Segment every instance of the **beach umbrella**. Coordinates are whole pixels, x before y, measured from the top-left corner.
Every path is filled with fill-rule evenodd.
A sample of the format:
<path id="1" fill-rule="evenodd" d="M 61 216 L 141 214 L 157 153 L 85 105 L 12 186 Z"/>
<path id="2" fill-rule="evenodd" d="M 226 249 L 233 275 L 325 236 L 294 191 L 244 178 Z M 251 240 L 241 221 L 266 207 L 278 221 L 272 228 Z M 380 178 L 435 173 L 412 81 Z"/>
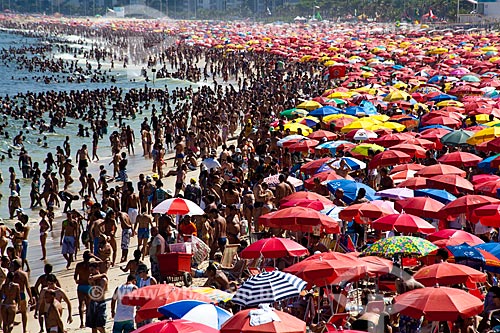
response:
<path id="1" fill-rule="evenodd" d="M 467 140 L 472 136 L 474 135 L 474 132 L 461 129 L 449 133 L 445 135 L 441 138 L 441 143 L 445 145 L 457 146 L 458 145 L 463 145 L 467 144 Z"/>
<path id="2" fill-rule="evenodd" d="M 375 155 L 369 163 L 369 167 L 371 168 L 391 166 L 395 165 L 409 162 L 411 160 L 411 156 L 403 152 L 395 150 L 386 150 Z"/>
<path id="3" fill-rule="evenodd" d="M 289 135 L 279 140 L 278 139 L 277 145 L 280 147 L 285 147 L 290 145 L 301 140 L 307 140 L 307 137 L 306 137 L 302 135 L 292 134 L 293 135 Z"/>
<path id="4" fill-rule="evenodd" d="M 392 134 L 387 134 L 380 137 L 372 141 L 372 142 L 384 147 L 388 148 L 397 144 L 403 143 L 404 142 L 410 138 L 406 133 L 393 133 L 395 134 L 390 133 Z"/>
<path id="5" fill-rule="evenodd" d="M 358 145 L 352 149 L 351 150 L 352 153 L 354 153 L 365 156 L 368 156 L 368 153 L 370 150 L 376 153 L 377 152 L 383 151 L 386 149 L 385 148 L 376 144 L 368 143 L 364 143 Z"/>
<path id="6" fill-rule="evenodd" d="M 173 198 L 171 199 L 167 199 L 163 201 L 159 204 L 153 208 L 153 213 L 157 213 L 171 215 L 205 215 L 204 211 L 195 203 L 187 199 L 181 198 Z"/>
<path id="7" fill-rule="evenodd" d="M 500 127 L 491 127 L 483 129 L 477 132 L 466 141 L 467 143 L 472 145 L 476 145 L 480 143 L 492 140 L 496 138 L 496 137 L 500 137 Z"/>
<path id="8" fill-rule="evenodd" d="M 303 124 L 290 122 L 284 125 L 284 129 L 290 131 L 290 133 L 294 134 L 298 134 L 299 132 L 303 135 L 308 136 L 312 131 L 313 130 L 309 127 Z"/>
<path id="9" fill-rule="evenodd" d="M 324 117 L 333 114 L 337 114 L 342 113 L 343 110 L 335 107 L 329 106 L 328 105 L 316 109 L 310 112 L 309 115 L 314 116 L 320 117 Z"/>
<path id="10" fill-rule="evenodd" d="M 302 200 L 305 201 L 318 201 L 322 203 L 326 206 L 330 206 L 333 204 L 332 201 L 325 197 L 316 193 L 312 192 L 298 191 L 300 192 L 295 192 L 285 197 L 280 200 L 280 206 L 285 205 L 289 202 L 291 202 L 291 206 L 298 201 Z"/>
<path id="11" fill-rule="evenodd" d="M 323 106 L 319 103 L 315 101 L 311 100 L 307 101 L 305 101 L 296 106 L 297 108 L 302 109 L 309 110 L 309 111 L 317 109 L 322 107 Z"/>
<path id="12" fill-rule="evenodd" d="M 244 259 L 254 259 L 262 257 L 265 258 L 296 257 L 305 255 L 309 253 L 308 249 L 290 239 L 284 238 L 273 237 L 259 240 L 253 243 L 246 248 L 240 253 L 240 257 Z"/>
<path id="13" fill-rule="evenodd" d="M 426 218 L 438 218 L 440 214 L 439 211 L 445 205 L 438 201 L 428 197 L 415 197 L 396 201 L 395 205 L 395 209 L 402 212 L 419 216 Z"/>
<path id="14" fill-rule="evenodd" d="M 375 195 L 375 191 L 370 187 L 368 185 L 351 180 L 340 180 L 336 180 L 330 181 L 326 184 L 328 189 L 331 193 L 335 193 L 336 188 L 343 188 L 344 192 L 343 200 L 349 204 L 353 202 L 356 198 L 359 189 L 364 188 L 366 192 L 365 196 L 369 201 L 379 198 Z"/>
<path id="15" fill-rule="evenodd" d="M 480 82 L 481 80 L 480 78 L 474 75 L 465 75 L 464 76 L 463 75 L 461 79 L 462 81 L 471 82 Z"/>
<path id="16" fill-rule="evenodd" d="M 269 272 L 263 272 L 248 279 L 240 286 L 232 299 L 232 302 L 245 307 L 254 306 L 264 303 L 273 303 L 290 298 L 299 296 L 302 290 L 306 287 L 307 283 L 301 279 L 291 274 L 276 270 Z"/>
<path id="17" fill-rule="evenodd" d="M 436 231 L 436 228 L 428 222 L 417 216 L 403 213 L 404 214 L 393 214 L 382 217 L 372 222 L 371 227 L 376 230 L 388 231 L 393 230 L 400 233 L 423 233 L 428 234 Z"/>
<path id="18" fill-rule="evenodd" d="M 174 302 L 161 307 L 157 310 L 160 314 L 167 318 L 187 320 L 196 323 L 200 323 L 218 330 L 222 325 L 225 322 L 232 317 L 232 314 L 226 310 L 212 304 L 194 300 L 181 300 L 183 301 Z"/>
<path id="19" fill-rule="evenodd" d="M 373 276 L 387 274 L 392 272 L 393 266 L 393 262 L 387 259 L 375 256 L 363 256 L 358 259 L 363 262 L 366 266 L 368 275 Z"/>
<path id="20" fill-rule="evenodd" d="M 346 144 L 350 144 L 352 142 L 343 140 L 337 140 L 339 141 L 334 141 L 322 143 L 315 147 L 316 150 L 328 149 L 333 154 L 335 154 L 337 148 L 342 145 Z M 315 133 L 314 131 L 313 134 Z"/>
<path id="21" fill-rule="evenodd" d="M 411 157 L 421 158 L 425 158 L 426 156 L 426 151 L 427 150 L 422 147 L 412 144 L 403 143 L 391 147 L 388 149 L 393 150 L 395 150 L 403 152 L 407 154 Z"/>
<path id="22" fill-rule="evenodd" d="M 476 166 L 482 159 L 482 158 L 474 154 L 458 151 L 460 152 L 454 152 L 445 154 L 438 159 L 438 162 L 455 166 L 460 167 L 465 167 Z"/>
<path id="23" fill-rule="evenodd" d="M 218 329 L 196 322 L 191 321 L 182 319 L 177 319 L 175 320 L 169 319 L 163 321 L 155 322 L 148 324 L 137 329 L 131 332 L 136 333 L 200 333 L 217 333 L 220 331 Z"/>
<path id="24" fill-rule="evenodd" d="M 313 151 L 314 147 L 318 145 L 319 141 L 310 139 L 306 140 L 302 140 L 298 142 L 294 143 L 288 147 L 291 153 L 292 152 L 309 152 Z"/>
<path id="25" fill-rule="evenodd" d="M 414 178 L 416 171 L 412 170 L 406 170 L 402 171 L 392 174 L 389 175 L 392 180 L 393 180 L 394 184 L 398 184 L 409 179 Z"/>
<path id="26" fill-rule="evenodd" d="M 326 204 L 319 200 L 297 199 L 293 200 L 289 200 L 284 203 L 285 204 L 280 205 L 280 209 L 292 207 L 302 207 L 311 208 L 318 211 L 325 209 L 325 208 L 333 206 L 333 203 Z M 344 179 L 341 177 L 337 177 L 333 179 Z"/>
<path id="27" fill-rule="evenodd" d="M 296 108 L 292 108 L 292 109 L 285 110 L 280 113 L 280 115 L 285 117 L 289 119 L 297 117 L 303 117 L 308 115 L 308 111 L 303 109 Z"/>
<path id="28" fill-rule="evenodd" d="M 432 177 L 427 179 L 427 183 L 428 187 L 446 190 L 447 191 L 453 194 L 469 193 L 473 193 L 474 189 L 472 183 L 458 175 L 450 175 L 440 175 Z"/>
<path id="29" fill-rule="evenodd" d="M 426 149 L 432 149 L 436 148 L 436 143 L 435 143 L 432 141 L 421 138 L 411 138 L 407 140 L 403 143 L 410 144 L 412 144 L 420 146 Z"/>
<path id="30" fill-rule="evenodd" d="M 168 284 L 158 284 L 137 289 L 123 296 L 122 300 L 122 304 L 130 306 L 142 306 L 152 299 L 161 298 L 166 298 L 175 288 L 175 286 Z"/>
<path id="31" fill-rule="evenodd" d="M 297 207 L 291 207 L 268 213 L 259 217 L 259 223 L 267 227 L 276 228 L 281 228 L 287 230 L 298 232 L 312 232 L 317 227 L 318 227 L 325 232 L 330 233 L 339 233 L 340 229 L 338 223 L 331 218 L 311 208 Z"/>
<path id="32" fill-rule="evenodd" d="M 483 302 L 477 297 L 459 289 L 444 287 L 427 287 L 425 288 L 412 290 L 396 297 L 393 307 L 394 311 L 416 319 L 423 317 L 430 321 L 455 321 L 459 318 L 469 318 L 475 316 L 483 311 Z"/>
<path id="33" fill-rule="evenodd" d="M 486 243 L 475 245 L 474 248 L 480 249 L 485 251 L 495 256 L 496 257 L 500 257 L 500 244 L 495 242 L 491 243 Z"/>
<path id="34" fill-rule="evenodd" d="M 421 177 L 413 177 L 403 181 L 399 183 L 396 187 L 401 188 L 407 188 L 415 190 L 415 189 L 426 188 L 427 186 L 427 178 Z M 414 176 L 417 174 L 415 172 Z"/>
<path id="35" fill-rule="evenodd" d="M 406 236 L 395 236 L 378 240 L 363 251 L 362 254 L 367 255 L 371 255 L 385 257 L 392 257 L 396 255 L 419 256 L 425 256 L 439 248 L 437 246 L 426 240 L 418 237 Z"/>
<path id="36" fill-rule="evenodd" d="M 411 95 L 404 91 L 400 90 L 395 90 L 384 96 L 383 101 L 390 102 L 400 101 L 401 100 L 406 101 L 411 99 Z"/>
<path id="37" fill-rule="evenodd" d="M 436 200 L 444 204 L 446 204 L 458 198 L 445 190 L 433 189 L 427 189 L 425 188 L 423 189 L 414 190 L 414 197 L 428 197 Z"/>
<path id="38" fill-rule="evenodd" d="M 385 198 L 397 200 L 400 200 L 408 198 L 413 198 L 414 196 L 414 191 L 410 189 L 406 188 L 392 188 L 390 189 L 383 190 L 381 191 L 377 191 L 375 194 L 380 197 Z"/>
<path id="39" fill-rule="evenodd" d="M 496 203 L 497 204 L 489 204 L 475 209 L 473 213 L 473 217 L 478 219 L 481 224 L 485 226 L 494 227 L 500 227 L 500 204 Z"/>
<path id="40" fill-rule="evenodd" d="M 265 308 L 258 311 L 254 309 L 241 310 L 228 320 L 224 324 L 220 329 L 220 333 L 301 333 L 306 333 L 306 324 L 305 322 L 290 314 L 272 309 Z M 264 324 L 256 325 L 254 323 L 250 324 L 250 321 L 254 312 L 257 317 L 259 312 L 265 315 L 266 319 L 270 317 L 271 321 Z"/>
<path id="41" fill-rule="evenodd" d="M 489 150 L 497 153 L 500 152 L 500 137 L 493 139 L 487 142 L 486 145 L 487 149 Z"/>
<path id="42" fill-rule="evenodd" d="M 473 175 L 472 178 L 472 182 L 474 185 L 478 185 L 487 182 L 500 180 L 500 176 L 488 174 L 480 174 L 476 175 Z"/>
<path id="43" fill-rule="evenodd" d="M 363 129 L 357 129 L 359 130 L 354 130 L 346 135 L 346 138 L 352 138 L 353 140 L 364 141 L 377 138 L 379 136 L 374 132 L 369 130 Z"/>
<path id="44" fill-rule="evenodd" d="M 362 224 L 364 219 L 376 219 L 393 213 L 395 211 L 382 207 L 378 206 L 370 202 L 365 202 L 367 203 L 355 204 L 347 207 L 342 210 L 339 214 L 339 218 L 345 221 L 349 221 L 355 219 L 358 223 Z"/>
<path id="45" fill-rule="evenodd" d="M 456 245 L 461 244 L 465 242 L 466 243 L 473 246 L 484 243 L 480 238 L 474 235 L 464 231 L 455 229 L 443 229 L 427 236 L 427 239 L 433 243 L 438 242 L 439 246 Z M 446 242 L 439 242 L 441 241 L 448 241 Z"/>
<path id="46" fill-rule="evenodd" d="M 367 273 L 367 269 L 365 264 L 357 258 L 349 255 L 336 252 L 327 252 L 323 253 L 315 254 L 285 269 L 284 271 L 297 276 L 312 285 L 321 286 L 325 286 L 334 284 L 338 284 L 343 281 L 357 280 Z"/>
<path id="47" fill-rule="evenodd" d="M 483 171 L 492 172 L 496 171 L 492 164 L 493 161 L 497 160 L 500 156 L 500 154 L 496 154 L 498 155 L 491 156 L 482 160 L 482 161 L 477 164 L 477 167 Z"/>
<path id="48" fill-rule="evenodd" d="M 223 291 L 219 289 L 215 289 L 211 287 L 195 287 L 191 286 L 190 288 L 193 292 L 201 294 L 209 298 L 210 299 L 210 303 L 216 304 L 224 302 L 227 302 L 232 299 L 233 295 L 233 294 Z"/>
<path id="49" fill-rule="evenodd" d="M 315 174 L 314 176 L 304 181 L 304 187 L 309 191 L 314 191 L 315 186 L 314 181 L 315 179 L 319 179 L 320 184 L 321 183 L 333 180 L 343 179 L 345 178 L 337 174 L 334 170 L 330 170 Z M 348 177 L 352 179 L 350 176 L 346 176 Z"/>
<path id="50" fill-rule="evenodd" d="M 469 282 L 474 283 L 484 283 L 486 280 L 486 274 L 482 272 L 465 265 L 445 262 L 442 262 L 420 268 L 413 276 L 414 279 L 428 287 L 435 286 L 436 284 L 443 285 L 465 284 Z"/>
<path id="51" fill-rule="evenodd" d="M 322 165 L 331 160 L 330 156 L 325 158 L 323 158 L 316 160 L 311 161 L 304 164 L 300 167 L 300 171 L 308 175 L 312 175 L 315 174 Z"/>
<path id="52" fill-rule="evenodd" d="M 426 166 L 424 166 L 419 164 L 411 163 L 407 163 L 409 164 L 405 164 L 394 166 L 389 173 L 389 174 L 393 174 L 398 172 L 410 170 L 412 171 L 416 171 L 420 170 Z"/>
<path id="53" fill-rule="evenodd" d="M 426 177 L 428 178 L 440 175 L 458 175 L 462 177 L 466 177 L 466 172 L 463 170 L 457 167 L 451 165 L 445 164 L 436 164 L 428 166 L 427 166 L 418 171 L 417 170 L 416 176 Z"/>
<path id="54" fill-rule="evenodd" d="M 310 134 L 308 137 L 310 139 L 320 140 L 324 138 L 329 141 L 331 140 L 335 140 L 337 138 L 337 134 L 334 133 L 329 131 L 322 130 L 318 130 Z"/>
<path id="55" fill-rule="evenodd" d="M 436 103 L 447 100 L 455 100 L 459 99 L 455 96 L 446 94 L 439 94 L 429 99 L 429 101 L 436 102 Z"/>
<path id="56" fill-rule="evenodd" d="M 448 260 L 471 267 L 479 269 L 483 268 L 485 266 L 486 262 L 485 258 L 479 250 L 464 242 L 464 243 L 457 245 L 449 245 L 445 248 L 450 252 L 453 257 Z"/>
<path id="57" fill-rule="evenodd" d="M 351 157 L 343 157 L 339 158 L 329 159 L 330 166 L 326 165 L 326 164 L 318 169 L 318 172 L 321 172 L 333 169 L 333 170 L 338 169 L 343 170 L 345 165 L 346 166 L 351 170 L 361 170 L 366 168 L 366 163 L 365 163 L 358 159 Z"/>
<path id="58" fill-rule="evenodd" d="M 486 205 L 500 203 L 500 200 L 486 196 L 480 195 L 465 195 L 460 197 L 444 206 L 440 211 L 444 215 L 442 216 L 449 215 L 447 216 L 454 215 L 465 214 L 469 215 L 476 209 Z"/>

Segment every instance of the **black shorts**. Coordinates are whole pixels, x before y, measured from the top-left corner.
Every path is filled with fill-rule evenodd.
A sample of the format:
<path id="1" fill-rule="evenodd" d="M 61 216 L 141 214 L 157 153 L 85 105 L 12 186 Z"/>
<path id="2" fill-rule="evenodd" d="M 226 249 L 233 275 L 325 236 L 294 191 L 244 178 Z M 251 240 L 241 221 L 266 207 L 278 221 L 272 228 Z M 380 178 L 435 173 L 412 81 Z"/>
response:
<path id="1" fill-rule="evenodd" d="M 95 329 L 101 327 L 105 327 L 106 323 L 106 301 L 90 301 L 89 307 L 86 313 L 86 327 Z"/>
<path id="2" fill-rule="evenodd" d="M 183 184 L 184 183 L 176 183 L 175 186 L 175 188 L 180 190 L 181 188 L 182 190 Z"/>
<path id="3" fill-rule="evenodd" d="M 264 203 L 262 202 L 255 202 L 254 204 L 254 208 L 259 208 L 263 207 Z"/>
<path id="4" fill-rule="evenodd" d="M 85 158 L 85 160 L 80 160 L 78 164 L 78 170 L 81 170 L 88 167 L 88 162 Z"/>

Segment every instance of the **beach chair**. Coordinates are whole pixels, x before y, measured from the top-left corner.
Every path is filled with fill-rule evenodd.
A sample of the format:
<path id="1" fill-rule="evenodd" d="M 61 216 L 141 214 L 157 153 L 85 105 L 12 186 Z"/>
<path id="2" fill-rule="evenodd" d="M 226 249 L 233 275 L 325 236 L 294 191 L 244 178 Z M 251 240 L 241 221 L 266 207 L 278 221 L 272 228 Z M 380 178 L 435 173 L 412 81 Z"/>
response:
<path id="1" fill-rule="evenodd" d="M 240 244 L 228 244 L 230 245 L 226 245 L 224 252 L 222 256 L 220 264 L 220 268 L 223 270 L 231 270 L 235 267 L 234 266 L 237 256 L 237 252 L 239 245 Z"/>
<path id="2" fill-rule="evenodd" d="M 331 316 L 327 323 L 327 325 L 332 326 L 336 329 L 336 328 L 345 326 L 350 316 L 350 313 L 344 312 L 346 313 L 337 313 Z"/>
<path id="3" fill-rule="evenodd" d="M 337 242 L 335 238 L 334 239 L 332 235 L 325 235 L 320 241 L 320 243 L 324 245 L 328 250 L 335 250 L 337 246 Z"/>

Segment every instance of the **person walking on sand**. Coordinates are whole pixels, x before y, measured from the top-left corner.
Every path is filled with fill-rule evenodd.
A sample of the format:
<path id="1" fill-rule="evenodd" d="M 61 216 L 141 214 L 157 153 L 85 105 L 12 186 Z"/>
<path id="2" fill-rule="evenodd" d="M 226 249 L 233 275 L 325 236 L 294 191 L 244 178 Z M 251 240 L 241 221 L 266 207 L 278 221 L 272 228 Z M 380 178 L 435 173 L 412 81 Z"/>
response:
<path id="1" fill-rule="evenodd" d="M 42 253 L 42 258 L 39 260 L 45 260 L 46 258 L 46 242 L 50 226 L 47 220 L 47 212 L 43 209 L 42 208 L 39 212 L 39 217 L 40 215 L 41 219 L 39 223 L 40 233 L 40 241 Z"/>
<path id="2" fill-rule="evenodd" d="M 75 267 L 75 271 L 73 277 L 77 285 L 78 307 L 79 314 L 80 318 L 80 329 L 85 327 L 83 319 L 84 304 L 86 309 L 88 308 L 90 301 L 90 284 L 89 280 L 91 259 L 94 259 L 94 261 L 100 263 L 101 259 L 94 255 L 89 251 L 85 251 L 83 254 L 83 261 L 78 263 Z"/>
<path id="3" fill-rule="evenodd" d="M 60 244 L 62 247 L 62 253 L 67 262 L 66 268 L 69 269 L 71 264 L 74 260 L 73 256 L 75 253 L 76 240 L 78 228 L 77 222 L 73 218 L 73 214 L 70 210 L 67 214 L 67 219 L 62 222 L 62 225 L 60 237 Z"/>
<path id="4" fill-rule="evenodd" d="M 122 230 L 121 249 L 122 253 L 120 263 L 126 262 L 128 259 L 128 250 L 130 243 L 130 238 L 135 235 L 132 225 L 131 220 L 128 214 L 123 212 L 117 212 L 117 217 L 120 223 Z"/>
<path id="5" fill-rule="evenodd" d="M 136 282 L 136 278 L 133 274 L 128 275 L 126 283 L 119 286 L 115 289 L 112 299 L 111 304 L 111 316 L 114 320 L 113 329 L 113 333 L 129 333 L 134 330 L 135 308 L 134 306 L 128 306 L 122 304 L 122 298 L 126 295 L 137 289 Z"/>
<path id="6" fill-rule="evenodd" d="M 136 223 L 134 226 L 134 233 L 136 232 L 138 237 L 137 250 L 141 250 L 143 260 L 147 250 L 147 243 L 150 237 L 150 227 L 153 227 L 153 217 L 146 213 L 146 207 L 141 207 L 141 214 L 137 215 Z M 141 248 L 142 245 L 142 250 Z"/>
<path id="7" fill-rule="evenodd" d="M 21 313 L 23 329 L 23 333 L 27 333 L 27 325 L 28 319 L 27 314 L 28 308 L 28 304 L 30 305 L 34 304 L 34 299 L 31 292 L 31 287 L 29 281 L 28 274 L 22 270 L 22 261 L 19 259 L 15 259 L 12 264 L 13 272 L 13 277 L 12 281 L 19 285 L 20 298 L 19 305 L 19 312 Z"/>
<path id="8" fill-rule="evenodd" d="M 43 288 L 40 295 L 35 313 L 35 319 L 38 312 L 39 316 L 45 315 L 46 319 L 47 333 L 51 333 L 52 331 L 48 329 L 54 326 L 48 324 L 46 315 L 51 303 L 49 297 L 53 292 L 55 299 L 59 302 L 63 301 L 67 304 L 68 312 L 67 322 L 70 324 L 72 323 L 72 307 L 69 298 L 63 289 L 57 286 L 57 277 L 53 274 L 49 274 L 47 278 L 47 287 Z M 62 307 L 60 313 L 62 316 Z"/>
<path id="9" fill-rule="evenodd" d="M 14 326 L 14 322 L 18 307 L 21 301 L 20 290 L 20 285 L 14 282 L 14 273 L 10 272 L 7 274 L 7 278 L 1 289 L 0 293 L 2 298 L 2 303 L 0 308 L 0 312 L 3 322 L 3 333 L 11 333 Z M 23 330 L 26 332 L 26 329 Z"/>
<path id="10" fill-rule="evenodd" d="M 56 292 L 53 290 L 47 290 L 44 297 L 45 298 L 46 308 L 43 315 L 45 317 L 45 321 L 47 333 L 63 333 L 65 332 L 64 328 L 64 324 L 61 318 L 63 309 L 61 304 L 56 298 Z M 69 324 L 71 322 L 68 320 Z"/>
<path id="11" fill-rule="evenodd" d="M 105 333 L 106 317 L 106 305 L 105 294 L 108 284 L 108 280 L 107 275 L 100 272 L 98 263 L 93 262 L 89 266 L 89 270 L 90 274 L 88 280 L 90 284 L 90 291 L 91 299 L 88 306 L 86 316 L 86 327 L 91 328 L 93 333 Z"/>

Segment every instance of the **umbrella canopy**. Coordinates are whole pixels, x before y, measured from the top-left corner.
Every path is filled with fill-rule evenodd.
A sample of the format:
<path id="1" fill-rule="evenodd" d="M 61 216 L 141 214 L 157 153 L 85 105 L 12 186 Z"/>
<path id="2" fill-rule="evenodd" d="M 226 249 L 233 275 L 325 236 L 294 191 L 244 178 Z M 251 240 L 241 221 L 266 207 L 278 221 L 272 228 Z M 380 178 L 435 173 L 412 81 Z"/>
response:
<path id="1" fill-rule="evenodd" d="M 417 281 L 428 287 L 435 286 L 436 284 L 445 285 L 464 284 L 468 282 L 477 283 L 484 283 L 486 280 L 486 274 L 470 267 L 464 265 L 445 262 L 423 267 L 416 272 L 413 276 Z"/>
<path id="2" fill-rule="evenodd" d="M 445 135 L 441 138 L 441 143 L 445 145 L 457 146 L 458 145 L 463 145 L 467 144 L 467 140 L 472 136 L 474 135 L 474 132 L 461 129 L 449 133 Z"/>
<path id="3" fill-rule="evenodd" d="M 467 214 L 472 213 L 472 211 L 480 207 L 491 204 L 495 204 L 500 203 L 500 200 L 486 196 L 480 195 L 465 195 L 449 203 L 442 208 L 441 211 L 443 215 L 450 215 Z"/>
<path id="4" fill-rule="evenodd" d="M 394 211 L 388 209 L 374 204 L 370 202 L 366 202 L 368 203 L 355 204 L 345 208 L 339 213 L 339 216 L 342 220 L 347 221 L 354 219 L 359 223 L 363 223 L 363 219 L 376 219 L 393 213 Z"/>
<path id="5" fill-rule="evenodd" d="M 324 138 L 329 141 L 334 140 L 338 137 L 337 136 L 335 133 L 329 131 L 323 130 L 318 130 L 320 131 L 316 131 L 310 134 L 308 137 L 310 139 L 320 140 Z"/>
<path id="6" fill-rule="evenodd" d="M 410 317 L 419 319 L 423 316 L 430 321 L 456 321 L 459 317 L 468 318 L 477 315 L 483 311 L 483 304 L 480 299 L 462 290 L 444 287 L 427 287 L 425 288 L 412 290 L 396 297 L 393 307 L 394 311 L 406 315 Z"/>
<path id="7" fill-rule="evenodd" d="M 321 166 L 330 160 L 332 159 L 328 157 L 325 158 L 323 158 L 306 163 L 301 166 L 300 171 L 308 175 L 312 175 L 316 173 Z"/>
<path id="8" fill-rule="evenodd" d="M 396 150 L 386 150 L 375 155 L 369 164 L 370 168 L 382 167 L 405 163 L 409 162 L 411 160 L 411 156 L 403 152 Z"/>
<path id="9" fill-rule="evenodd" d="M 434 189 L 417 189 L 419 190 L 414 190 L 414 196 L 417 197 L 428 197 L 436 200 L 444 204 L 446 204 L 456 199 L 457 197 L 444 190 Z"/>
<path id="10" fill-rule="evenodd" d="M 309 283 L 310 285 L 323 286 L 334 284 L 338 284 L 343 281 L 356 280 L 363 276 L 367 273 L 367 268 L 359 259 L 349 255 L 335 252 L 318 253 L 310 257 L 285 269 L 284 271 L 296 275 Z"/>
<path id="11" fill-rule="evenodd" d="M 141 327 L 133 331 L 133 333 L 218 333 L 219 330 L 206 325 L 200 323 L 182 319 L 173 320 L 169 319 L 170 320 L 166 320 L 158 322 L 154 322 Z"/>
<path id="12" fill-rule="evenodd" d="M 181 198 L 174 198 L 168 199 L 163 201 L 155 207 L 153 209 L 153 213 L 156 213 L 172 215 L 204 215 L 204 211 L 195 203 L 187 199 Z"/>
<path id="13" fill-rule="evenodd" d="M 320 227 L 324 232 L 331 233 L 339 233 L 340 229 L 338 223 L 331 218 L 311 208 L 297 207 L 290 207 L 266 214 L 259 217 L 259 223 L 267 227 L 281 228 L 286 230 L 308 232 L 312 232 L 315 227 Z"/>
<path id="14" fill-rule="evenodd" d="M 387 274 L 391 272 L 393 268 L 393 262 L 390 260 L 383 258 L 382 258 L 375 256 L 367 256 L 363 257 L 360 257 L 359 260 L 365 263 L 367 268 L 367 273 L 371 276 L 378 275 Z"/>
<path id="15" fill-rule="evenodd" d="M 397 236 L 393 237 L 390 237 L 379 240 L 367 248 L 362 253 L 365 255 L 372 255 L 384 257 L 392 257 L 395 255 L 405 255 L 424 256 L 438 249 L 438 247 L 425 239 L 409 236 Z"/>
<path id="16" fill-rule="evenodd" d="M 409 214 L 392 214 L 380 218 L 372 222 L 371 227 L 377 230 L 389 231 L 392 230 L 402 233 L 431 233 L 436 231 L 436 228 L 428 222 L 417 216 Z"/>
<path id="17" fill-rule="evenodd" d="M 418 189 L 426 188 L 427 186 L 427 178 L 417 176 L 417 177 L 410 178 L 399 183 L 396 187 L 401 188 L 407 188 L 415 190 Z"/>
<path id="18" fill-rule="evenodd" d="M 439 175 L 458 175 L 462 177 L 466 177 L 466 173 L 464 170 L 460 169 L 457 167 L 445 164 L 436 164 L 434 165 L 428 166 L 421 169 L 421 170 L 417 171 L 416 176 L 426 177 L 428 178 Z"/>
<path id="19" fill-rule="evenodd" d="M 473 184 L 467 180 L 458 175 L 451 175 L 448 174 L 444 175 L 440 175 L 431 177 L 427 179 L 427 183 L 429 187 L 445 190 L 453 194 L 472 193 L 474 192 Z"/>
<path id="20" fill-rule="evenodd" d="M 142 306 L 152 299 L 161 298 L 166 298 L 175 287 L 169 284 L 157 284 L 140 288 L 136 290 L 123 296 L 122 300 L 122 304 L 132 306 Z"/>
<path id="21" fill-rule="evenodd" d="M 395 204 L 395 209 L 399 211 L 427 218 L 438 218 L 440 215 L 439 211 L 445 205 L 440 202 L 431 198 L 427 197 L 416 197 L 397 201 Z"/>
<path id="22" fill-rule="evenodd" d="M 253 312 L 254 314 L 256 309 L 249 309 L 240 311 L 227 321 L 223 325 L 220 330 L 220 333 L 264 333 L 262 332 L 271 333 L 306 333 L 306 323 L 303 321 L 287 313 L 271 309 L 272 313 L 271 318 L 278 318 L 279 321 L 273 320 L 265 324 L 253 326 L 249 324 Z"/>
<path id="23" fill-rule="evenodd" d="M 246 248 L 240 253 L 240 257 L 244 259 L 253 259 L 262 257 L 267 258 L 294 257 L 298 256 L 302 256 L 307 254 L 310 252 L 306 248 L 292 240 L 287 238 L 281 238 L 273 237 L 259 240 L 253 243 Z"/>
<path id="24" fill-rule="evenodd" d="M 322 203 L 326 206 L 331 206 L 332 202 L 327 198 L 316 193 L 312 192 L 307 192 L 301 191 L 299 192 L 295 192 L 287 196 L 280 200 L 280 207 L 290 202 L 294 203 L 294 202 L 302 200 L 307 201 L 318 201 Z"/>
<path id="25" fill-rule="evenodd" d="M 333 205 L 332 201 L 328 204 L 325 203 L 320 200 L 316 199 L 312 200 L 308 199 L 291 199 L 293 200 L 288 200 L 282 204 L 280 204 L 280 208 L 283 209 L 283 208 L 296 207 L 298 206 L 301 207 L 311 208 L 319 211 L 324 209 Z M 332 178 L 335 179 L 341 179 L 343 178 L 336 176 L 338 177 Z"/>
<path id="26" fill-rule="evenodd" d="M 159 308 L 158 312 L 166 318 L 178 319 L 182 319 L 193 322 L 203 324 L 218 330 L 222 325 L 225 322 L 232 317 L 231 313 L 215 305 L 199 301 L 191 300 L 181 300 L 183 301 L 174 302 Z"/>
<path id="27" fill-rule="evenodd" d="M 426 157 L 426 150 L 422 147 L 412 144 L 403 143 L 391 147 L 388 149 L 393 150 L 395 150 L 403 152 L 411 156 L 411 157 L 424 158 Z"/>
<path id="28" fill-rule="evenodd" d="M 375 191 L 370 187 L 368 185 L 350 180 L 344 180 L 336 180 L 330 181 L 326 184 L 328 189 L 331 193 L 335 193 L 336 188 L 342 188 L 344 192 L 343 200 L 349 204 L 353 202 L 356 198 L 359 189 L 364 188 L 366 192 L 365 197 L 369 200 L 374 200 L 378 198 L 375 194 Z"/>
<path id="29" fill-rule="evenodd" d="M 277 271 L 265 272 L 251 277 L 242 284 L 238 289 L 232 300 L 233 303 L 247 307 L 254 306 L 264 303 L 273 303 L 282 300 L 294 297 L 299 296 L 301 291 L 306 287 L 307 283 L 301 279 L 293 275 L 275 270 Z"/>
<path id="30" fill-rule="evenodd" d="M 414 197 L 414 191 L 410 189 L 406 188 L 390 188 L 392 189 L 388 189 L 376 192 L 375 194 L 383 198 L 393 199 L 396 200 L 400 200 Z"/>
<path id="31" fill-rule="evenodd" d="M 465 152 L 454 152 L 443 155 L 439 158 L 438 162 L 455 166 L 460 167 L 465 167 L 476 166 L 482 159 L 482 158 L 474 154 L 469 153 Z"/>
<path id="32" fill-rule="evenodd" d="M 448 240 L 455 245 L 461 244 L 465 242 L 470 245 L 476 245 L 484 243 L 480 238 L 476 236 L 465 231 L 453 229 L 444 229 L 439 231 L 438 231 L 427 236 L 427 239 L 432 242 L 443 240 Z"/>
<path id="33" fill-rule="evenodd" d="M 480 249 L 477 249 L 468 244 L 464 242 L 464 243 L 457 245 L 449 245 L 445 247 L 451 254 L 453 258 L 449 258 L 455 262 L 480 269 L 484 267 L 486 262 L 485 258 L 480 251 Z"/>
<path id="34" fill-rule="evenodd" d="M 326 105 L 326 106 L 321 107 L 314 110 L 309 113 L 309 115 L 313 116 L 322 117 L 327 116 L 333 114 L 338 114 L 342 112 L 342 109 Z"/>

